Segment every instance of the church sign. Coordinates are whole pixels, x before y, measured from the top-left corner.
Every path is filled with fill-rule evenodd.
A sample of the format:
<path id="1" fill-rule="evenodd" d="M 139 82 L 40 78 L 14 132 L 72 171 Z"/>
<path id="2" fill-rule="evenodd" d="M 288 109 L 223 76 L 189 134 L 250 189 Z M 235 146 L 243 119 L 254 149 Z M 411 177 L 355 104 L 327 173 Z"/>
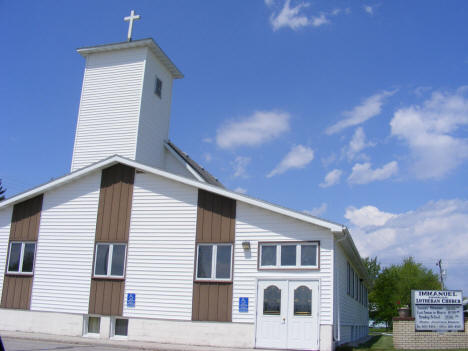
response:
<path id="1" fill-rule="evenodd" d="M 462 291 L 444 291 L 422 290 L 412 290 L 412 309 L 415 320 L 415 325 L 416 331 L 437 331 L 441 332 L 454 331 L 464 331 L 463 303 L 463 298 Z"/>

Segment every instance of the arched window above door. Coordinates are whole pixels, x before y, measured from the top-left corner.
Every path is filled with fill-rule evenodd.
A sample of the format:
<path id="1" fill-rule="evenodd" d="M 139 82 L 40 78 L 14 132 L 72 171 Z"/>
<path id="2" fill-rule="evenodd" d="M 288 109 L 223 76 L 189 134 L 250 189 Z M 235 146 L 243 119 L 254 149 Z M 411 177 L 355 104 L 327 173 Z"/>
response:
<path id="1" fill-rule="evenodd" d="M 263 315 L 280 315 L 281 311 L 281 290 L 273 284 L 264 289 L 263 310 Z"/>

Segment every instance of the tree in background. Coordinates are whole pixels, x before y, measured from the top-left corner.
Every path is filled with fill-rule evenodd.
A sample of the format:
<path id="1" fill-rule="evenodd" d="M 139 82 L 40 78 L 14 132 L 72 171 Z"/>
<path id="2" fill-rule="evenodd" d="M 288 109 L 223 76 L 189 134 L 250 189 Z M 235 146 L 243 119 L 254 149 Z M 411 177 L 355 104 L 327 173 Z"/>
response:
<path id="1" fill-rule="evenodd" d="M 367 270 L 368 280 L 369 284 L 368 289 L 368 300 L 369 318 L 375 322 L 379 323 L 380 322 L 379 318 L 376 304 L 373 297 L 373 291 L 375 282 L 381 271 L 381 267 L 376 257 L 373 258 L 367 257 L 361 260 L 362 261 Z"/>
<path id="2" fill-rule="evenodd" d="M 5 198 L 4 194 L 6 191 L 6 189 L 3 189 L 2 182 L 1 178 L 0 180 L 0 201 L 3 201 Z"/>
<path id="3" fill-rule="evenodd" d="M 403 263 L 399 265 L 393 265 L 382 270 L 375 280 L 374 285 L 369 295 L 369 299 L 375 307 L 371 317 L 375 322 L 385 322 L 389 327 L 392 323 L 392 318 L 397 315 L 398 308 L 405 305 L 410 306 L 411 302 L 411 290 L 440 290 L 441 286 L 437 276 L 431 270 L 424 267 L 421 263 L 416 263 L 412 257 L 403 260 Z"/>

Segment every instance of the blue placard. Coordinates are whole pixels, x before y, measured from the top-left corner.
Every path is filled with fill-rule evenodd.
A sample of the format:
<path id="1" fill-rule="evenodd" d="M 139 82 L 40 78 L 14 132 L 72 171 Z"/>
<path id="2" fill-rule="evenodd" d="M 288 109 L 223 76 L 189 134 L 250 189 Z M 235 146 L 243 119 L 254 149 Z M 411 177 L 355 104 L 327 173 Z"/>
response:
<path id="1" fill-rule="evenodd" d="M 244 313 L 248 312 L 248 309 L 249 301 L 248 297 L 240 297 L 239 300 L 239 312 L 243 312 Z"/>
<path id="2" fill-rule="evenodd" d="M 135 307 L 136 295 L 135 293 L 128 293 L 127 296 L 127 307 Z"/>

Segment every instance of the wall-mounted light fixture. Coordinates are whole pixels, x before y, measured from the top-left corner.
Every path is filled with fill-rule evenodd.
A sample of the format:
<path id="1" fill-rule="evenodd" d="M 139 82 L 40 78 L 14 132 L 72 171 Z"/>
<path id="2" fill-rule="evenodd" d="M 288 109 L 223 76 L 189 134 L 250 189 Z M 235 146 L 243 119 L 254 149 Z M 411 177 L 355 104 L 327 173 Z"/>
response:
<path id="1" fill-rule="evenodd" d="M 248 250 L 250 250 L 251 246 L 250 247 L 250 242 L 248 241 L 243 241 L 242 244 L 242 248 L 247 251 Z"/>

